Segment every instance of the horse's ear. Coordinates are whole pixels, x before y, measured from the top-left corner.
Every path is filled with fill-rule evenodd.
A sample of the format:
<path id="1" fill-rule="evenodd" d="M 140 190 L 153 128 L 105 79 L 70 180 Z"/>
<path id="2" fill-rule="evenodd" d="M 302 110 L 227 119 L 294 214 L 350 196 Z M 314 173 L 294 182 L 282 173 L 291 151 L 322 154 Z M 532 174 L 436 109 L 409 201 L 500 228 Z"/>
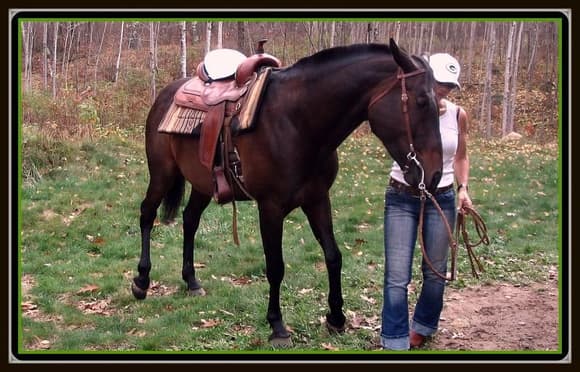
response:
<path id="1" fill-rule="evenodd" d="M 393 38 L 390 38 L 390 47 L 393 56 L 397 64 L 402 68 L 405 73 L 411 72 L 416 70 L 417 68 L 408 52 L 401 48 L 397 45 Z"/>

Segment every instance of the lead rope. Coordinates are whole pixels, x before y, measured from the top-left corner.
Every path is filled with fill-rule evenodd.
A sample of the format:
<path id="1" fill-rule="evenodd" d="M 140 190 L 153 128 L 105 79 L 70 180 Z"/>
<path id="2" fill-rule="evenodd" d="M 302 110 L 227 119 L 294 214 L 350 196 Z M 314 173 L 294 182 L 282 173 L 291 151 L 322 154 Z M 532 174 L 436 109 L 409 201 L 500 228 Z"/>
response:
<path id="1" fill-rule="evenodd" d="M 422 188 L 420 216 L 419 219 L 419 240 L 423 256 L 425 261 L 431 270 L 441 279 L 451 281 L 456 280 L 457 276 L 457 268 L 456 268 L 459 234 L 460 233 L 469 258 L 473 276 L 479 280 L 479 275 L 476 269 L 476 265 L 480 272 L 484 272 L 484 268 L 475 253 L 473 249 L 481 244 L 489 245 L 490 241 L 487 232 L 487 227 L 483 219 L 474 208 L 466 207 L 463 208 L 464 212 L 458 212 L 457 216 L 456 231 L 456 238 L 455 240 L 449 224 L 441 208 L 432 194 Z M 432 201 L 445 224 L 450 241 L 451 255 L 451 273 L 447 275 L 443 275 L 435 269 L 427 254 L 423 239 L 423 221 L 425 201 L 427 197 Z M 472 217 L 473 224 L 479 238 L 478 242 L 474 244 L 470 243 L 469 237 L 466 226 L 466 219 L 469 215 Z"/>
<path id="2" fill-rule="evenodd" d="M 481 244 L 489 245 L 490 243 L 487 231 L 487 227 L 483 219 L 480 215 L 474 208 L 464 207 L 464 213 L 458 213 L 456 227 L 456 240 L 459 241 L 459 236 L 460 232 L 465 247 L 468 253 L 473 276 L 479 280 L 479 275 L 476 269 L 476 265 L 480 272 L 484 272 L 483 266 L 477 257 L 473 249 Z M 479 238 L 478 242 L 474 244 L 470 242 L 466 226 L 466 220 L 471 215 L 474 228 Z"/>
<path id="3" fill-rule="evenodd" d="M 447 281 L 448 280 L 452 281 L 456 279 L 457 244 L 456 240 L 454 239 L 452 230 L 441 208 L 432 194 L 425 190 L 423 184 L 423 188 L 421 191 L 421 206 L 419 220 L 419 241 L 424 260 L 432 271 L 440 278 Z M 423 239 L 423 221 L 426 197 L 428 197 L 434 204 L 445 225 L 449 238 L 449 243 L 451 250 L 451 274 L 443 275 L 435 269 L 426 251 Z"/>

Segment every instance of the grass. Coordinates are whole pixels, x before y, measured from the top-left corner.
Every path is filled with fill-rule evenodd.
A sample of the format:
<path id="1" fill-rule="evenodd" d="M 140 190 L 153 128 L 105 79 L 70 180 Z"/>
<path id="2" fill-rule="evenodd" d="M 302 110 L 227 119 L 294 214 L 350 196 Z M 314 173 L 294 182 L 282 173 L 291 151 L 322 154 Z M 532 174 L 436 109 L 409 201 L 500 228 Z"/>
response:
<path id="1" fill-rule="evenodd" d="M 152 235 L 152 288 L 146 301 L 135 301 L 130 290 L 130 280 L 135 274 L 140 251 L 139 206 L 147 185 L 148 177 L 141 140 L 125 136 L 109 135 L 94 141 L 53 143 L 24 131 L 23 168 L 36 170 L 24 172 L 21 202 L 21 245 L 18 250 L 22 285 L 20 323 L 18 329 L 20 351 L 41 353 L 134 352 L 273 352 L 267 340 L 270 330 L 265 318 L 268 289 L 255 204 L 239 203 L 238 222 L 241 246 L 234 246 L 231 231 L 231 205 L 210 204 L 204 215 L 198 233 L 196 259 L 198 276 L 208 294 L 203 297 L 187 297 L 181 275 L 181 224 L 158 225 Z M 352 326 L 342 335 L 329 335 L 322 321 L 327 309 L 327 276 L 321 249 L 314 239 L 304 215 L 299 211 L 292 212 L 286 220 L 283 240 L 286 271 L 281 294 L 282 311 L 293 334 L 294 345 L 286 352 L 367 351 L 376 350 L 382 301 L 383 247 L 382 225 L 384 196 L 390 161 L 379 142 L 369 135 L 346 139 L 339 149 L 341 168 L 332 192 L 335 233 L 343 255 L 343 280 L 344 310 Z M 479 281 L 471 277 L 468 260 L 464 251 L 460 251 L 458 280 L 448 285 L 458 289 L 478 283 L 527 283 L 545 280 L 550 270 L 559 266 L 559 225 L 558 180 L 553 176 L 559 160 L 557 144 L 541 147 L 531 143 L 516 144 L 475 140 L 470 149 L 472 165 L 470 191 L 476 207 L 487 223 L 491 244 L 476 249 L 486 269 Z M 59 156 L 46 156 L 44 152 L 53 149 Z M 419 265 L 419 252 L 417 248 L 415 266 Z"/>

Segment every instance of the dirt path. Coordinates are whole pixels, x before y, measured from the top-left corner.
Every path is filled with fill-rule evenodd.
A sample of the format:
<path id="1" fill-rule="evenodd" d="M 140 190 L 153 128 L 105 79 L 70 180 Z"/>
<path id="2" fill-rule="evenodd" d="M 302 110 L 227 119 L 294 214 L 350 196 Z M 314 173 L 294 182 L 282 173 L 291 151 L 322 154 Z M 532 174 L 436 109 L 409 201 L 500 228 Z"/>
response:
<path id="1" fill-rule="evenodd" d="M 502 284 L 490 286 L 479 286 L 458 290 L 449 289 L 446 293 L 446 297 L 438 334 L 424 346 L 427 350 L 512 350 L 516 351 L 527 350 L 545 351 L 550 350 L 558 350 L 558 331 L 559 327 L 558 310 L 558 288 L 556 279 L 541 283 L 537 283 L 527 286 L 516 286 L 508 284 Z"/>

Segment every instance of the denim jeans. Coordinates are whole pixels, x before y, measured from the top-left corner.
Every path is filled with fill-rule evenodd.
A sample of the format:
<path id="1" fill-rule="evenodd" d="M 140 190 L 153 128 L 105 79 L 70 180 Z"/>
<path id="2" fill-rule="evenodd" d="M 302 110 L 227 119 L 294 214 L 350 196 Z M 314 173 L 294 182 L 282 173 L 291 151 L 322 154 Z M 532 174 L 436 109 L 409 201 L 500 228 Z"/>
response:
<path id="1" fill-rule="evenodd" d="M 429 336 L 437 331 L 440 314 L 442 310 L 445 281 L 434 274 L 423 258 L 422 261 L 423 285 L 414 312 L 412 323 L 409 325 L 408 286 L 411 280 L 414 249 L 416 245 L 421 204 L 419 197 L 394 189 L 388 186 L 385 197 L 384 230 L 385 260 L 381 338 L 382 348 L 394 350 L 409 350 L 409 328 L 422 335 Z M 449 246 L 448 231 L 439 213 L 431 200 L 426 199 L 423 223 L 423 239 L 428 257 L 437 271 L 442 274 L 446 275 Z M 452 230 L 454 227 L 456 214 L 455 199 L 455 190 L 450 190 L 434 196 L 444 213 Z"/>

